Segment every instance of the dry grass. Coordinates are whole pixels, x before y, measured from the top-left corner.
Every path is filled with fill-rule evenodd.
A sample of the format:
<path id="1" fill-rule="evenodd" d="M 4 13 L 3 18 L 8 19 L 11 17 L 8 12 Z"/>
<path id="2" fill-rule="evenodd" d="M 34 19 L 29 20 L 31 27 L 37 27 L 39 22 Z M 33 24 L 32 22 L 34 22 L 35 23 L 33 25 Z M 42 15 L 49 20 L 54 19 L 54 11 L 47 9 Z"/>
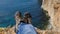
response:
<path id="1" fill-rule="evenodd" d="M 52 30 L 44 30 L 36 29 L 37 33 L 40 34 L 60 34 L 60 32 L 59 32 Z M 12 28 L 7 28 L 5 29 L 0 29 L 0 34 L 16 34 Z"/>
<path id="2" fill-rule="evenodd" d="M 55 30 L 44 30 L 36 29 L 37 33 L 40 34 L 60 34 L 60 32 L 59 32 Z"/>
<path id="3" fill-rule="evenodd" d="M 5 29 L 0 29 L 0 34 L 16 34 L 12 28 L 7 28 Z"/>

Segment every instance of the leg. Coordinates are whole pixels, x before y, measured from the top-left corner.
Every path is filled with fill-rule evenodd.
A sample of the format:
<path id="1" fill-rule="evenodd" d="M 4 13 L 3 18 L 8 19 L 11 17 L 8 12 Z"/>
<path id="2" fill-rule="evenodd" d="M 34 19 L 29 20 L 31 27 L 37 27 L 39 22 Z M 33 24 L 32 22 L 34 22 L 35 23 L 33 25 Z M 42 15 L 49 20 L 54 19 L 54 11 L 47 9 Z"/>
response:
<path id="1" fill-rule="evenodd" d="M 31 23 L 31 18 L 32 18 L 30 13 L 26 12 L 24 15 L 24 18 L 26 18 L 28 23 Z"/>
<path id="2" fill-rule="evenodd" d="M 18 26 L 18 25 L 20 22 L 22 18 L 21 12 L 17 11 L 15 15 L 16 24 L 16 28 L 15 28 L 17 32 Z"/>

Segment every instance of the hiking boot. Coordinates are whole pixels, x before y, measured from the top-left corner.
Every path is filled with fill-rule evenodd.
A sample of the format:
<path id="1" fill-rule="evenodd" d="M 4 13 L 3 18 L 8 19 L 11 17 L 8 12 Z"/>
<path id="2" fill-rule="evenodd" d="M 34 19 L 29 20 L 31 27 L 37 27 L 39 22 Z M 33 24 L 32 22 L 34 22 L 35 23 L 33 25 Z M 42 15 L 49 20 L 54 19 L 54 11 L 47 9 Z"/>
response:
<path id="1" fill-rule="evenodd" d="M 31 23 L 31 18 L 32 18 L 30 13 L 28 12 L 27 11 L 24 15 L 24 16 L 26 22 Z"/>
<path id="2" fill-rule="evenodd" d="M 18 22 L 22 20 L 22 17 L 21 12 L 17 11 L 15 15 L 15 19 L 17 23 Z"/>
<path id="3" fill-rule="evenodd" d="M 16 25 L 16 29 L 15 27 L 16 31 L 18 29 L 18 25 L 22 19 L 22 17 L 21 12 L 17 11 L 15 15 Z"/>

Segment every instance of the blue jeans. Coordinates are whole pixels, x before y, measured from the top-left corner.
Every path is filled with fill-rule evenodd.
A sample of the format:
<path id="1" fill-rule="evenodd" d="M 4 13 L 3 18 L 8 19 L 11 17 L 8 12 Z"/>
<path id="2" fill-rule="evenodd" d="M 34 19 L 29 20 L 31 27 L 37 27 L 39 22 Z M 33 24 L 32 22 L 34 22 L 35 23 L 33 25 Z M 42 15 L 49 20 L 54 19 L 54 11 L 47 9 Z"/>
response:
<path id="1" fill-rule="evenodd" d="M 22 22 L 22 23 L 18 25 L 18 29 L 16 33 L 17 34 L 37 34 L 37 32 L 36 32 L 34 27 L 30 24 L 27 24 Z"/>

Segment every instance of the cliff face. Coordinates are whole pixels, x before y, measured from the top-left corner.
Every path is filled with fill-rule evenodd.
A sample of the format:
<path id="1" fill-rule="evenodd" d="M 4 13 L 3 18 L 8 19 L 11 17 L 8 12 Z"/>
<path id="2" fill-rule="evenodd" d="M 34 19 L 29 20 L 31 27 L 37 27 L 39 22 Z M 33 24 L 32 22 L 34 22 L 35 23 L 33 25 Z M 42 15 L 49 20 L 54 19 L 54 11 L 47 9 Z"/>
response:
<path id="1" fill-rule="evenodd" d="M 60 12 L 60 0 L 43 0 L 42 4 L 42 8 L 45 10 L 47 10 L 50 17 L 50 21 L 49 19 L 51 25 L 52 25 L 53 28 L 52 29 L 59 31 L 60 31 L 60 14 L 59 16 Z"/>

